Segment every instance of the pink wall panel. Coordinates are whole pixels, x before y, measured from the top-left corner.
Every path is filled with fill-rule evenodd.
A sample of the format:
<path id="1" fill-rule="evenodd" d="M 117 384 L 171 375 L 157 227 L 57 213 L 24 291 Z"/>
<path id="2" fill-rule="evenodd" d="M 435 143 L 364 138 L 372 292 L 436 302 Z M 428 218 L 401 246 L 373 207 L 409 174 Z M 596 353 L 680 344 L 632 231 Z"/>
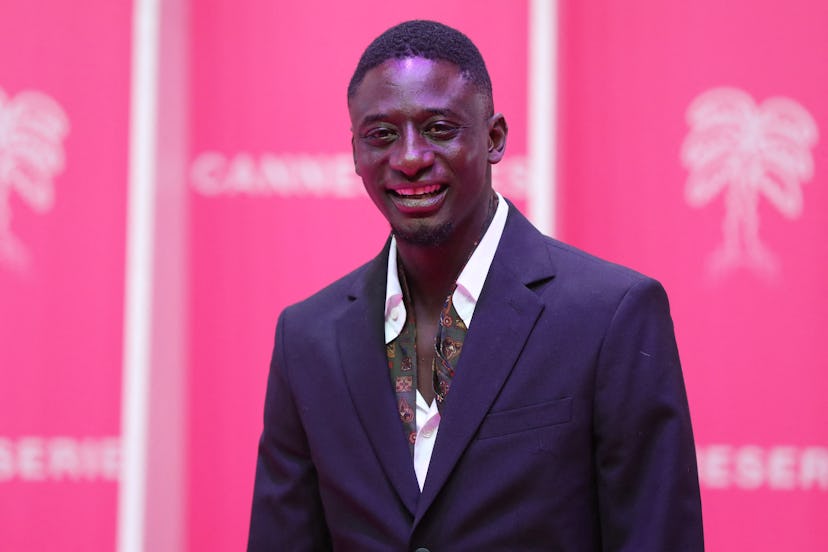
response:
<path id="1" fill-rule="evenodd" d="M 708 548 L 713 551 L 822 550 L 828 548 L 824 518 L 828 508 L 828 358 L 823 345 L 828 318 L 828 116 L 828 4 L 819 0 L 695 2 L 596 0 L 562 3 L 561 232 L 563 239 L 662 279 L 670 295 L 697 436 Z M 688 117 L 693 101 L 704 95 Z"/>
<path id="2" fill-rule="evenodd" d="M 467 2 L 427 1 L 406 7 L 379 1 L 275 3 L 267 1 L 192 3 L 192 226 L 191 351 L 189 532 L 191 550 L 229 550 L 242 548 L 246 540 L 257 442 L 274 327 L 279 311 L 377 254 L 389 232 L 353 173 L 345 95 L 347 82 L 365 45 L 385 28 L 406 18 L 437 18 L 468 33 L 480 47 L 493 75 L 496 105 L 509 116 L 514 133 L 508 150 L 516 159 L 508 173 L 519 174 L 525 154 L 526 4 L 478 2 L 470 13 Z M 507 184 L 519 187 L 517 176 Z"/>
<path id="3" fill-rule="evenodd" d="M 82 7 L 51 0 L 4 2 L 0 19 L 0 550 L 105 550 L 114 547 L 119 449 L 120 374 L 122 342 L 123 264 L 130 56 L 130 2 L 87 1 Z"/>

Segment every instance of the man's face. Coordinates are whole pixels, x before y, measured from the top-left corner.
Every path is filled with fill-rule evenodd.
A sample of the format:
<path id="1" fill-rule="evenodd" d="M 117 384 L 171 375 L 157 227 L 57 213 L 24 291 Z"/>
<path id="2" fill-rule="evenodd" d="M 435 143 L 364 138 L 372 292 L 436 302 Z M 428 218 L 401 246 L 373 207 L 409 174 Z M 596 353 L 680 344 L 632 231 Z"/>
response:
<path id="1" fill-rule="evenodd" d="M 355 167 L 369 195 L 390 224 L 398 240 L 423 245 L 440 245 L 451 237 L 477 239 L 486 221 L 492 192 L 489 165 L 500 161 L 505 146 L 506 124 L 501 114 L 490 116 L 488 101 L 453 63 L 414 57 L 389 60 L 368 72 L 349 102 Z"/>

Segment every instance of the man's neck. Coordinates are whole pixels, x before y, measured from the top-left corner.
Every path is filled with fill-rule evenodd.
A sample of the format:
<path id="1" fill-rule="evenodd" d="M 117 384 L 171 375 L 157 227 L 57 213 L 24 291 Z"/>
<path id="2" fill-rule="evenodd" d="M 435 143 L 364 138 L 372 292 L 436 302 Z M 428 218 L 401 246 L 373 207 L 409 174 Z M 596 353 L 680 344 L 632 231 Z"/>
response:
<path id="1" fill-rule="evenodd" d="M 410 292 L 417 303 L 429 311 L 441 308 L 447 296 L 451 293 L 460 274 L 491 223 L 497 206 L 497 198 L 493 195 L 494 199 L 489 205 L 481 223 L 478 228 L 463 235 L 455 235 L 438 245 L 422 245 L 398 240 L 397 249 L 402 268 L 405 272 Z"/>
<path id="2" fill-rule="evenodd" d="M 398 243 L 399 261 L 405 274 L 410 293 L 417 304 L 430 311 L 441 308 L 442 304 L 452 289 L 469 255 L 473 249 L 463 252 L 450 247 L 438 246 L 422 246 Z"/>

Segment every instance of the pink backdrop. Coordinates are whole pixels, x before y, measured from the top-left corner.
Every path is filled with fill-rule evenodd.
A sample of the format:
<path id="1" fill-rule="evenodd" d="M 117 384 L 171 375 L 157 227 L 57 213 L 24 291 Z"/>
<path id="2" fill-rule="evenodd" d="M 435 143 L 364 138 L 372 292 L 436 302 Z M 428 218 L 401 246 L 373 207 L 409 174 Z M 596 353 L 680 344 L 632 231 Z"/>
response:
<path id="1" fill-rule="evenodd" d="M 127 142 L 131 15 L 129 2 L 91 1 L 82 10 L 72 4 L 53 1 L 4 2 L 0 19 L 0 549 L 11 551 L 48 550 L 111 550 L 115 539 L 121 368 Z"/>
<path id="2" fill-rule="evenodd" d="M 698 0 L 692 3 L 610 0 L 560 0 L 558 235 L 566 241 L 660 278 L 671 299 L 697 437 L 708 551 L 828 550 L 828 407 L 828 356 L 821 346 L 828 326 L 828 138 L 828 4 L 820 0 Z M 371 38 L 393 23 L 413 17 L 437 18 L 464 31 L 479 45 L 493 76 L 496 108 L 506 114 L 511 129 L 505 162 L 495 168 L 495 186 L 525 210 L 528 126 L 542 123 L 527 112 L 529 2 L 426 0 L 410 8 L 376 0 L 349 2 L 180 1 L 190 12 L 180 31 L 189 39 L 185 66 L 189 126 L 178 142 L 188 144 L 186 257 L 158 259 L 157 277 L 187 273 L 184 316 L 187 325 L 186 408 L 184 511 L 181 517 L 187 550 L 235 550 L 244 548 L 263 396 L 275 322 L 279 311 L 375 255 L 388 231 L 352 171 L 344 90 L 360 52 Z M 102 550 L 114 549 L 118 469 L 131 22 L 130 3 L 96 2 L 71 10 L 56 0 L 13 0 L 0 16 L 0 550 Z M 11 140 L 11 115 L 23 105 L 33 105 L 20 128 L 29 141 Z M 25 255 L 8 255 L 10 235 Z M 26 166 L 21 178 L 11 176 L 11 166 Z M 172 132 L 162 117 L 157 132 Z M 149 496 L 163 501 L 163 488 Z"/>
<path id="3" fill-rule="evenodd" d="M 828 358 L 824 346 L 828 316 L 828 125 L 828 3 L 818 0 L 791 0 L 784 3 L 745 0 L 680 2 L 607 0 L 588 2 L 564 2 L 561 17 L 562 66 L 560 232 L 563 239 L 661 279 L 669 292 L 687 384 L 700 460 L 707 545 L 711 551 L 828 550 L 828 418 Z M 732 194 L 740 179 L 729 177 L 724 189 L 704 200 L 690 201 L 687 192 L 690 173 L 699 177 L 692 188 L 712 181 L 739 158 L 736 174 L 747 180 L 755 192 Z M 758 229 L 742 224 L 734 263 L 714 268 L 713 255 L 732 231 L 726 220 L 748 220 L 755 213 Z M 747 99 L 726 100 L 719 87 L 739 88 L 761 106 L 751 115 Z M 693 127 L 686 116 L 694 99 L 712 90 L 705 100 L 708 112 L 695 111 Z M 759 180 L 747 160 L 760 161 L 761 171 L 776 183 L 758 191 Z M 785 97 L 810 115 L 805 115 L 774 102 L 764 103 L 769 97 Z M 764 245 L 766 257 L 756 255 L 751 236 Z M 810 132 L 809 118 L 824 135 L 818 139 Z M 776 187 L 787 190 L 781 199 L 766 191 Z M 794 209 L 798 192 L 803 203 L 800 213 Z M 691 157 L 706 163 L 687 163 Z"/>

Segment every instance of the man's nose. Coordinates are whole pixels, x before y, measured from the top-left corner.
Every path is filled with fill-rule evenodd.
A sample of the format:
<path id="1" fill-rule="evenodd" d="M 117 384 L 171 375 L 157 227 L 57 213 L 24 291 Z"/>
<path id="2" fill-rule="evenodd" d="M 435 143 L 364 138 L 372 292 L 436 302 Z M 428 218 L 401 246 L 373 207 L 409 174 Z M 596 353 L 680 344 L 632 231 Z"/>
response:
<path id="1" fill-rule="evenodd" d="M 394 145 L 390 160 L 390 164 L 392 168 L 401 172 L 408 177 L 414 177 L 424 169 L 432 165 L 435 157 L 433 149 L 426 138 L 416 129 L 407 129 Z"/>

